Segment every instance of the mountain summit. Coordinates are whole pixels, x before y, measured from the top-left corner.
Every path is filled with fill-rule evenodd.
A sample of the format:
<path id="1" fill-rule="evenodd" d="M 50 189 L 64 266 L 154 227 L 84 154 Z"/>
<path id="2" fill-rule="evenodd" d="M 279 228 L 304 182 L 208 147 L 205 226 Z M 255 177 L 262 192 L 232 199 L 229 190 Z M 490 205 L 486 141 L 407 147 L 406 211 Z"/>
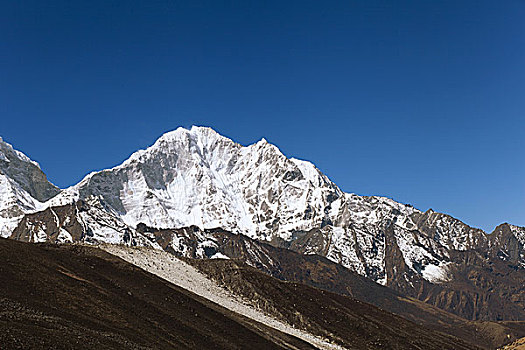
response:
<path id="1" fill-rule="evenodd" d="M 263 140 L 246 147 L 220 135 L 210 128 L 193 127 L 189 130 L 181 128 L 163 135 L 149 148 L 136 152 L 122 164 L 114 168 L 90 174 L 77 185 L 70 188 L 53 200 L 52 204 L 64 204 L 71 200 L 83 199 L 93 195 L 102 197 L 121 217 L 125 223 L 133 227 L 142 222 L 149 226 L 176 228 L 194 225 L 204 228 L 222 227 L 231 231 L 265 239 L 276 237 L 290 240 L 294 231 L 310 229 L 331 221 L 332 215 L 326 209 L 338 198 L 342 196 L 342 192 L 311 163 L 287 158 L 274 146 Z"/>

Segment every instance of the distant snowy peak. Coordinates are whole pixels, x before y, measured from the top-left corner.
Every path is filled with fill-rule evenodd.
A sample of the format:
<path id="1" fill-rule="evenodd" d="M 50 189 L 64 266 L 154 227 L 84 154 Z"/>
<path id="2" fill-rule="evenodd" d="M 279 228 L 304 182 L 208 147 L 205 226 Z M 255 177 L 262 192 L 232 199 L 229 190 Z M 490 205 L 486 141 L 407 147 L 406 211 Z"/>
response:
<path id="1" fill-rule="evenodd" d="M 151 146 L 144 150 L 140 150 L 134 153 L 122 164 L 110 170 L 129 166 L 138 163 L 145 163 L 159 153 L 166 154 L 174 152 L 181 152 L 181 145 L 189 153 L 198 158 L 204 158 L 217 147 L 222 145 L 223 149 L 237 148 L 241 148 L 242 146 L 219 134 L 212 129 L 207 127 L 199 127 L 193 126 L 190 130 L 180 127 L 176 130 L 165 133 Z"/>
<path id="2" fill-rule="evenodd" d="M 51 198 L 60 192 L 58 188 L 49 182 L 37 163 L 18 150 L 15 150 L 10 144 L 6 142 L 0 136 L 0 172 L 14 181 L 34 198 L 39 201 L 43 202 Z"/>
<path id="3" fill-rule="evenodd" d="M 4 237 L 8 236 L 25 214 L 39 210 L 45 207 L 41 202 L 46 200 L 57 194 L 59 190 L 47 180 L 37 163 L 33 161 L 21 152 L 15 149 L 0 137 L 0 236 Z"/>

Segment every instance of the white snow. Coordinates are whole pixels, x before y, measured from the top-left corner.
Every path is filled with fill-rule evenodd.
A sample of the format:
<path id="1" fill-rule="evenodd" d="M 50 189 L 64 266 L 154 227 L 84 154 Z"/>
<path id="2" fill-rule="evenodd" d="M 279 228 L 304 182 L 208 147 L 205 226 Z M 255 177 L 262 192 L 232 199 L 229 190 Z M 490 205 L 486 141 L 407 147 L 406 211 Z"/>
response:
<path id="1" fill-rule="evenodd" d="M 10 161 L 0 149 L 0 161 L 10 162 Z"/>
<path id="2" fill-rule="evenodd" d="M 262 140 L 252 145 L 244 147 L 218 134 L 210 128 L 193 127 L 189 130 L 181 128 L 165 134 L 147 149 L 136 152 L 127 160 L 117 167 L 89 175 L 79 183 L 51 200 L 50 205 L 64 204 L 79 198 L 82 188 L 86 193 L 101 194 L 107 203 L 120 202 L 124 210 L 114 207 L 126 224 L 134 228 L 141 221 L 149 226 L 177 228 L 195 225 L 201 228 L 213 228 L 218 227 L 255 237 L 271 239 L 275 234 L 285 239 L 290 238 L 291 232 L 310 228 L 320 224 L 325 214 L 323 210 L 328 204 L 326 198 L 329 192 L 335 192 L 338 197 L 343 193 L 315 168 L 313 164 L 303 161 L 287 159 L 276 147 Z M 116 184 L 113 191 L 99 192 L 95 178 L 102 176 L 127 179 Z M 308 205 L 312 208 L 312 218 L 304 219 L 304 211 Z"/>
<path id="3" fill-rule="evenodd" d="M 447 268 L 449 264 L 446 263 L 439 266 L 431 264 L 427 265 L 422 271 L 422 274 L 425 279 L 433 283 L 445 282 L 448 280 L 447 271 L 448 273 L 448 268 Z"/>
<path id="4" fill-rule="evenodd" d="M 212 257 L 211 255 L 210 259 L 230 259 L 227 255 L 220 253 L 222 252 L 219 252 L 215 253 Z"/>
<path id="5" fill-rule="evenodd" d="M 57 242 L 60 243 L 72 243 L 73 241 L 73 239 L 71 235 L 68 231 L 63 228 L 59 228 L 59 234 L 57 238 Z"/>

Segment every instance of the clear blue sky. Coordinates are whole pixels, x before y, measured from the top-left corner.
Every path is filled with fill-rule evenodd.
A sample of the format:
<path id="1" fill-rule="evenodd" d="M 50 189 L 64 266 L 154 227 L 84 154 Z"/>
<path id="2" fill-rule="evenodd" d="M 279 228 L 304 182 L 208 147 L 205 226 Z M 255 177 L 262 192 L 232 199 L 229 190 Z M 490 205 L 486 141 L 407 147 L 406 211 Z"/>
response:
<path id="1" fill-rule="evenodd" d="M 288 155 L 312 161 L 345 191 L 388 196 L 424 210 L 431 208 L 453 215 L 474 226 L 491 231 L 495 225 L 505 221 L 525 226 L 525 1 L 307 1 L 27 1 L 0 1 L 0 135 L 37 161 L 55 184 L 63 187 L 76 183 L 90 171 L 117 165 L 136 150 L 152 144 L 162 133 L 180 126 L 207 125 L 245 145 L 265 137 Z"/>

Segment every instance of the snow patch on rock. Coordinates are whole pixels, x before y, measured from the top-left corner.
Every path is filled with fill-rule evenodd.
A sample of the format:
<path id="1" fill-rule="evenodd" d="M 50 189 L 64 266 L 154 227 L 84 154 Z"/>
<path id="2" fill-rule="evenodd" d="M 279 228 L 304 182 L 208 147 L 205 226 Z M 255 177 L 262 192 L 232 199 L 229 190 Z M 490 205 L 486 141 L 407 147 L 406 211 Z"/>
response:
<path id="1" fill-rule="evenodd" d="M 438 265 L 429 264 L 422 270 L 422 274 L 424 278 L 430 282 L 435 283 L 439 283 L 448 281 L 448 268 L 449 264 L 445 263 L 438 266 Z"/>

